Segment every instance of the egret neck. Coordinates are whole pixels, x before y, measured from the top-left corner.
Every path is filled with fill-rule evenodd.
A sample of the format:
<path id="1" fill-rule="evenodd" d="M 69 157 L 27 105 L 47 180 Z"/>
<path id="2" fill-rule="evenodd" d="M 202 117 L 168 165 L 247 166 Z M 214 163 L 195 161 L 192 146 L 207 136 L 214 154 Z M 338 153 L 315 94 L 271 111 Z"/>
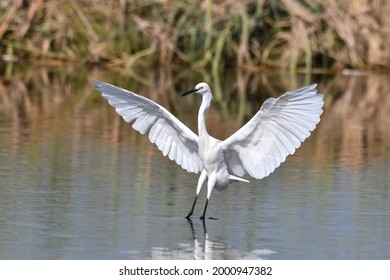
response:
<path id="1" fill-rule="evenodd" d="M 202 95 L 202 103 L 199 110 L 198 115 L 198 129 L 199 137 L 202 137 L 203 135 L 207 136 L 205 135 L 209 136 L 206 126 L 206 112 L 210 105 L 212 100 L 212 96 L 209 90 L 206 93 Z"/>

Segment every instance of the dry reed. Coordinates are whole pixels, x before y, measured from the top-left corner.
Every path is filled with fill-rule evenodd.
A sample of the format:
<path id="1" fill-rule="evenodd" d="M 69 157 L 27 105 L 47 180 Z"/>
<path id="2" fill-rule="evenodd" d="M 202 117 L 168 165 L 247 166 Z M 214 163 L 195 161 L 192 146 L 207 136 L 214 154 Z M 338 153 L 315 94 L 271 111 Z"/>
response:
<path id="1" fill-rule="evenodd" d="M 105 63 L 112 66 L 131 69 L 134 64 L 171 64 L 192 65 L 197 68 L 211 66 L 215 71 L 226 66 L 238 66 L 250 69 L 256 69 L 270 66 L 310 71 L 314 68 L 344 68 L 348 67 L 367 70 L 376 69 L 388 69 L 390 64 L 390 19 L 387 15 L 390 11 L 390 2 L 383 0 L 346 0 L 342 1 L 328 0 L 319 1 L 311 0 L 300 1 L 294 0 L 203 1 L 155 0 L 140 1 L 68 0 L 37 0 L 33 1 L 11 0 L 3 0 L 0 4 L 0 52 L 4 55 L 9 53 L 18 58 L 38 58 L 94 63 Z"/>

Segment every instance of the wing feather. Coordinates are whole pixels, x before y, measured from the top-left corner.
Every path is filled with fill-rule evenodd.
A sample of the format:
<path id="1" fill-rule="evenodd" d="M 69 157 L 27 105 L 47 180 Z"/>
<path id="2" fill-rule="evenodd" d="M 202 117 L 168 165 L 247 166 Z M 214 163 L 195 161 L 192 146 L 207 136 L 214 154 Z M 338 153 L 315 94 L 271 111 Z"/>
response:
<path id="1" fill-rule="evenodd" d="M 284 94 L 278 98 L 270 98 L 265 101 L 260 109 L 252 119 L 234 134 L 221 143 L 223 149 L 226 163 L 230 172 L 237 176 L 243 176 L 246 172 L 253 177 L 260 179 L 267 176 L 277 168 L 285 160 L 287 156 L 292 154 L 311 133 L 315 128 L 323 111 L 322 108 L 324 103 L 322 94 L 318 94 L 316 88 L 316 83 Z"/>
<path id="2" fill-rule="evenodd" d="M 156 145 L 163 154 L 173 160 L 184 169 L 190 172 L 197 173 L 203 168 L 198 152 L 198 136 L 163 107 L 148 99 L 126 90 L 103 82 L 95 81 L 97 88 L 108 102 L 125 121 L 129 123 L 133 122 L 133 128 L 142 134 L 146 134 L 149 130 L 149 140 Z"/>

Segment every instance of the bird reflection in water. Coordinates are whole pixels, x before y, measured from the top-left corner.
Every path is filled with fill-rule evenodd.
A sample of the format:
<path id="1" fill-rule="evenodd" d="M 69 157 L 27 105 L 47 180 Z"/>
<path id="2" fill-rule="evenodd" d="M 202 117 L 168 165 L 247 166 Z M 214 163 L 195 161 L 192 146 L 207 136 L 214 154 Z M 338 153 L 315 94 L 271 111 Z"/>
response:
<path id="1" fill-rule="evenodd" d="M 274 250 L 266 249 L 256 249 L 249 252 L 243 252 L 237 249 L 235 249 L 223 242 L 217 241 L 212 241 L 206 227 L 206 222 L 204 219 L 202 222 L 202 232 L 201 237 L 197 236 L 193 222 L 191 219 L 187 219 L 188 223 L 189 224 L 193 241 L 193 258 L 196 260 L 202 260 L 225 259 L 262 259 L 270 255 L 278 253 Z"/>

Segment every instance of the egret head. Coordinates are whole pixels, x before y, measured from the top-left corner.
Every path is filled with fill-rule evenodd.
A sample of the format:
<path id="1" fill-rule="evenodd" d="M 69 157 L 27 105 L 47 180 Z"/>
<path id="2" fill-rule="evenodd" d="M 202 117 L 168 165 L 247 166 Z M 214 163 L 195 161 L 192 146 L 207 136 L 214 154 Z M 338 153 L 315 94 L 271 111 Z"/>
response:
<path id="1" fill-rule="evenodd" d="M 182 96 L 189 95 L 187 94 L 195 93 L 199 94 L 203 96 L 205 94 L 210 94 L 211 92 L 209 87 L 207 83 L 203 82 L 199 83 L 192 89 L 180 95 Z"/>

